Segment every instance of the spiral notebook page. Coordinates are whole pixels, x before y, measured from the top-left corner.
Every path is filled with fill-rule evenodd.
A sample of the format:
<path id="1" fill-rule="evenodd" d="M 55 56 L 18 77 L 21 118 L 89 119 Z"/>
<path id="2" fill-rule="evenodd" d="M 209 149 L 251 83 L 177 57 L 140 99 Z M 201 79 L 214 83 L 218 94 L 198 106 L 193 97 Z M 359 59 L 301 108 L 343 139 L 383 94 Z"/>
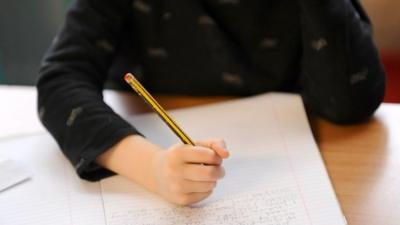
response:
<path id="1" fill-rule="evenodd" d="M 282 225 L 342 225 L 346 224 L 308 124 L 300 96 L 285 94 L 266 94 L 218 104 L 171 111 L 172 117 L 195 139 L 203 139 L 213 137 L 224 137 L 232 156 L 224 162 L 226 177 L 219 182 L 213 194 L 204 201 L 189 207 L 181 207 L 170 204 L 120 176 L 113 177 L 103 180 L 101 184 L 105 214 L 107 225 L 134 224 L 174 225 L 179 224 L 199 225 L 203 224 Z M 169 129 L 153 114 L 131 117 L 131 122 L 148 138 L 164 146 L 168 146 L 179 141 Z"/>

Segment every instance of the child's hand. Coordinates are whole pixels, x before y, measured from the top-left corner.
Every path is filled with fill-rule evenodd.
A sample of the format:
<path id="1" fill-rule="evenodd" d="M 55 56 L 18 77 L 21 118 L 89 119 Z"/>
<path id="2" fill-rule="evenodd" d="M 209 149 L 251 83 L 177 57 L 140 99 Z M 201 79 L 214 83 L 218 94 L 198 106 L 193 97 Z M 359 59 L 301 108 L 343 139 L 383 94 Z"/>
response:
<path id="1" fill-rule="evenodd" d="M 221 164 L 223 160 L 229 156 L 227 149 L 223 140 L 208 140 L 206 141 L 197 142 L 195 146 L 180 144 L 172 146 L 168 150 L 158 152 L 155 156 L 153 162 L 156 180 L 156 191 L 165 199 L 173 203 L 181 205 L 189 205 L 200 201 L 210 195 L 217 184 L 218 180 L 224 177 L 225 171 Z"/>

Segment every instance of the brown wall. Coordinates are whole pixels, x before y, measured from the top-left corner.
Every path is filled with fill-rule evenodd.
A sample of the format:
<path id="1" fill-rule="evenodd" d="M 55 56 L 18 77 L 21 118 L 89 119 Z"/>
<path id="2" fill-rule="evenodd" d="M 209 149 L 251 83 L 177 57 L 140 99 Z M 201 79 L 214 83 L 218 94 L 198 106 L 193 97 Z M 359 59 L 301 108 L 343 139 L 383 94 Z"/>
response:
<path id="1" fill-rule="evenodd" d="M 362 0 L 362 1 L 370 16 L 374 25 L 375 37 L 377 43 L 380 48 L 391 51 L 400 51 L 400 0 Z"/>

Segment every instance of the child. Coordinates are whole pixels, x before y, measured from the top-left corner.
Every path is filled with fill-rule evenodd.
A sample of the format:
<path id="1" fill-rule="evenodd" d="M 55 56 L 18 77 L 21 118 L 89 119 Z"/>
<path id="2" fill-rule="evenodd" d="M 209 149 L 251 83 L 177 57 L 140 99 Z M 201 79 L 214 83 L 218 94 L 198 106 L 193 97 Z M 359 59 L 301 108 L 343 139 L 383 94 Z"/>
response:
<path id="1" fill-rule="evenodd" d="M 37 86 L 39 92 L 38 103 L 40 119 L 57 141 L 82 178 L 90 180 L 98 180 L 115 173 L 125 176 L 173 203 L 184 205 L 195 203 L 207 197 L 224 174 L 222 162 L 229 155 L 223 140 L 213 139 L 198 142 L 196 147 L 180 144 L 165 150 L 143 138 L 137 130 L 114 113 L 102 100 L 102 90 L 106 81 L 124 85 L 123 76 L 126 72 L 133 72 L 150 92 L 176 94 L 207 95 L 232 95 L 245 96 L 271 91 L 283 91 L 300 92 L 308 109 L 335 123 L 349 123 L 362 121 L 371 116 L 383 99 L 385 84 L 385 75 L 372 39 L 370 21 L 357 0 L 192 0 L 178 1 L 156 0 L 77 0 L 69 11 L 64 26 L 52 44 L 44 59 Z"/>

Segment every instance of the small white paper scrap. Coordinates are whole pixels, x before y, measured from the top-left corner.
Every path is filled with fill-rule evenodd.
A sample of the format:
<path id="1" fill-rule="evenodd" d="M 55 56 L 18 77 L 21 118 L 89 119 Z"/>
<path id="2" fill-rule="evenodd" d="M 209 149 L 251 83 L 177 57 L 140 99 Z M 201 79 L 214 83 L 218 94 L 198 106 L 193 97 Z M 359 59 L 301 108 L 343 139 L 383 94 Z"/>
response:
<path id="1" fill-rule="evenodd" d="M 9 159 L 0 158 L 0 192 L 1 192 L 28 179 L 29 179 L 31 175 L 28 170 L 26 170 L 23 166 L 18 164 L 17 162 Z"/>

